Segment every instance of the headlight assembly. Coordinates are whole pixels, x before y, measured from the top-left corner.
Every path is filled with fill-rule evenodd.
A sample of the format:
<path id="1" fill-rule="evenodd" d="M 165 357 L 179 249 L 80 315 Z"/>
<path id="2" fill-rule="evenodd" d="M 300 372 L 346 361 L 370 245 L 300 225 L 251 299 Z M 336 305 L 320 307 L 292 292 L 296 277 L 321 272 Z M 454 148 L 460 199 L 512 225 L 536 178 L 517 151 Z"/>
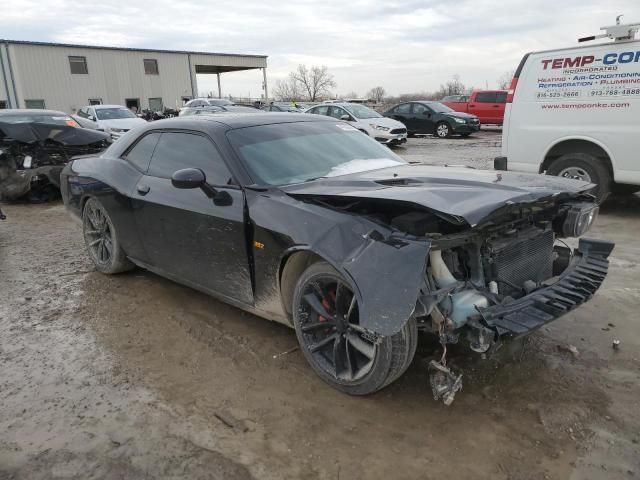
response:
<path id="1" fill-rule="evenodd" d="M 384 131 L 389 131 L 390 129 L 389 127 L 385 127 L 385 126 L 371 124 L 371 127 L 374 129 Z"/>
<path id="2" fill-rule="evenodd" d="M 466 123 L 466 120 L 462 118 L 454 117 L 453 118 L 456 123 L 462 124 Z"/>
<path id="3" fill-rule="evenodd" d="M 588 231 L 595 221 L 599 210 L 598 206 L 591 203 L 579 203 L 570 207 L 568 211 L 562 227 L 562 232 L 565 237 L 579 237 Z"/>

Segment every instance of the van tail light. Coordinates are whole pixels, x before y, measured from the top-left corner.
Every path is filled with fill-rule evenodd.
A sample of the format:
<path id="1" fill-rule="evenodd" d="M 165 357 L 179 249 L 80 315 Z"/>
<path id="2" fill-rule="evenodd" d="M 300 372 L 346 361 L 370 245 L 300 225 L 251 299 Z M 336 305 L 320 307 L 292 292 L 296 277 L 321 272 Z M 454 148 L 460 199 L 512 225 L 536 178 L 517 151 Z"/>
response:
<path id="1" fill-rule="evenodd" d="M 507 93 L 506 102 L 508 103 L 512 103 L 518 81 L 518 77 L 514 76 L 512 79 L 510 86 Z"/>

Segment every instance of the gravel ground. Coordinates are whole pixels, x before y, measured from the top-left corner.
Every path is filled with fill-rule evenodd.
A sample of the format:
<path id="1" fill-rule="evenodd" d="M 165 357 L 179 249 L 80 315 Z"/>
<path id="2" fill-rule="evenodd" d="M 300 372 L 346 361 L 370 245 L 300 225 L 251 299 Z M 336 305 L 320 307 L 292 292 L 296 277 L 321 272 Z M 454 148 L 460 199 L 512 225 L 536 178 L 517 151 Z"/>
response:
<path id="1" fill-rule="evenodd" d="M 638 327 L 640 196 L 614 199 L 604 206 L 592 235 L 616 241 L 608 279 L 591 302 L 535 334 L 527 341 L 482 362 L 456 350 L 449 361 L 464 371 L 465 387 L 449 409 L 431 398 L 425 369 L 435 348 L 431 339 L 422 337 L 417 357 L 406 375 L 388 389 L 367 398 L 350 398 L 327 387 L 306 365 L 291 330 L 240 311 L 201 294 L 141 270 L 110 277 L 94 272 L 84 250 L 79 227 L 59 204 L 2 206 L 9 218 L 0 228 L 0 479 L 113 479 L 164 478 L 215 479 L 350 478 L 449 479 L 472 478 L 513 479 L 640 479 L 640 331 Z M 412 139 L 396 152 L 410 160 L 488 167 L 499 151 L 500 132 L 482 132 L 468 139 Z M 616 338 L 622 341 L 619 351 L 610 347 Z"/>

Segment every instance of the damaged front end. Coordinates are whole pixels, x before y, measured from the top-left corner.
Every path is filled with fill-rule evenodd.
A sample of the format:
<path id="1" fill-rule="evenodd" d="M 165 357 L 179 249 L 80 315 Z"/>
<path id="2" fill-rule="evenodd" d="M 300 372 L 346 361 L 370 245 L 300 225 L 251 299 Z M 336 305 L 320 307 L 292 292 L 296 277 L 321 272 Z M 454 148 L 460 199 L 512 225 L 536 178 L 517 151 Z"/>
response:
<path id="1" fill-rule="evenodd" d="M 48 201 L 59 197 L 60 173 L 69 160 L 75 156 L 89 154 L 99 153 L 110 145 L 109 136 L 101 132 L 64 125 L 35 122 L 22 122 L 16 123 L 0 122 L 0 199 L 11 201 L 24 200 L 35 202 Z"/>
<path id="2" fill-rule="evenodd" d="M 501 341 L 527 334 L 554 320 L 590 299 L 603 282 L 607 272 L 609 255 L 614 246 L 611 242 L 580 239 L 578 248 L 572 249 L 559 239 L 563 237 L 579 237 L 594 223 L 598 208 L 595 204 L 578 200 L 548 205 L 511 206 L 472 229 L 453 235 L 437 235 L 433 238 L 425 280 L 424 291 L 419 295 L 416 313 L 425 328 L 437 334 L 445 352 L 447 344 L 463 341 L 475 352 L 484 354 Z M 450 404 L 456 391 L 461 388 L 461 379 L 446 368 L 446 360 L 444 355 L 440 362 L 434 362 L 431 380 L 435 398 L 441 398 Z"/>
<path id="3" fill-rule="evenodd" d="M 568 312 L 590 299 L 602 283 L 607 273 L 608 257 L 614 247 L 611 242 L 581 239 L 576 249 L 569 248 L 561 239 L 581 236 L 591 227 L 599 210 L 588 195 L 578 193 L 571 195 L 556 195 L 525 203 L 508 203 L 484 218 L 472 227 L 462 218 L 405 202 L 337 197 L 314 198 L 314 202 L 336 209 L 365 216 L 370 220 L 392 229 L 395 242 L 401 242 L 402 233 L 410 244 L 420 239 L 427 248 L 427 260 L 413 315 L 421 328 L 438 336 L 443 349 L 442 358 L 431 362 L 429 369 L 433 396 L 448 405 L 462 386 L 462 377 L 448 368 L 446 361 L 447 345 L 463 342 L 474 352 L 485 354 L 494 346 L 505 340 L 527 334 Z M 357 262 L 345 262 L 346 268 L 361 286 L 370 283 L 365 274 L 352 268 Z M 389 303 L 397 304 L 396 285 L 404 287 L 399 277 L 389 288 L 395 292 Z M 424 265 L 422 258 L 413 257 L 413 266 Z M 399 270 L 409 265 L 403 260 L 395 262 Z M 378 239 L 378 243 L 392 245 L 389 239 Z M 381 333 L 372 320 L 373 330 Z M 377 304 L 375 300 L 369 299 L 369 304 Z"/>

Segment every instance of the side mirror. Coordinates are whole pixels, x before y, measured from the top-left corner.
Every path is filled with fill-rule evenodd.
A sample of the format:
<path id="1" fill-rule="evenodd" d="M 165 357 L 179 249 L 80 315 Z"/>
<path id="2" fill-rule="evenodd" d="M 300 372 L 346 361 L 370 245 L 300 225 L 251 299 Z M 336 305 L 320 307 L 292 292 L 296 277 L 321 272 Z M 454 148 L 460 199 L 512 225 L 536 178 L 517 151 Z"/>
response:
<path id="1" fill-rule="evenodd" d="M 188 189 L 201 188 L 206 182 L 206 176 L 202 170 L 194 168 L 189 168 L 185 169 L 179 170 L 173 174 L 171 181 L 173 186 L 180 189 Z"/>
<path id="2" fill-rule="evenodd" d="M 206 175 L 201 169 L 193 168 L 177 170 L 173 175 L 171 180 L 173 187 L 180 189 L 191 189 L 200 188 L 208 198 L 212 199 L 215 205 L 220 206 L 226 206 L 231 205 L 233 200 L 229 192 L 217 190 L 206 182 Z"/>
<path id="3" fill-rule="evenodd" d="M 340 117 L 340 119 L 345 121 L 349 121 L 351 120 L 351 116 L 346 114 Z"/>
<path id="4" fill-rule="evenodd" d="M 89 119 L 87 120 L 94 121 L 95 123 L 96 119 L 93 115 L 89 115 L 87 118 Z"/>

